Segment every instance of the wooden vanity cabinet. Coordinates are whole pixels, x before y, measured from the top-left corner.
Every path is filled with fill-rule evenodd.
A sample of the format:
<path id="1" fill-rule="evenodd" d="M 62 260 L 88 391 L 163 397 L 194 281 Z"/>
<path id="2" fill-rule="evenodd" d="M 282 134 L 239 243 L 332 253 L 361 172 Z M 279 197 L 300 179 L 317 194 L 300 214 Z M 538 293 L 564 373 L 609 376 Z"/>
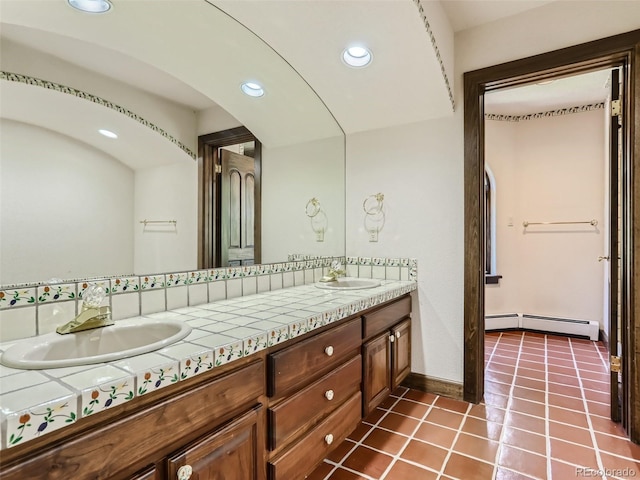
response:
<path id="1" fill-rule="evenodd" d="M 362 360 L 360 355 L 361 343 L 361 318 L 355 316 L 299 342 L 270 353 L 267 358 L 267 381 L 270 398 L 267 414 L 268 422 L 268 480 L 285 480 L 302 479 L 356 428 L 361 419 L 361 400 Z"/>
<path id="2" fill-rule="evenodd" d="M 406 296 L 383 307 L 363 315 L 363 333 L 364 343 L 362 348 L 363 364 L 363 415 L 367 415 L 377 407 L 406 377 L 410 373 L 411 345 L 410 323 L 411 303 L 410 297 Z"/>
<path id="3" fill-rule="evenodd" d="M 135 407 L 134 400 L 127 406 L 128 412 L 84 430 L 67 427 L 70 435 L 7 466 L 3 465 L 0 474 L 2 480 L 47 479 L 57 478 L 122 480 L 127 479 L 145 480 L 176 479 L 177 469 L 188 461 L 194 461 L 192 480 L 218 478 L 245 480 L 264 480 L 264 414 L 259 402 L 264 398 L 264 360 L 258 357 L 253 361 L 228 372 L 206 378 L 206 373 L 189 387 L 177 388 L 167 387 L 155 403 Z M 218 477 L 209 474 L 214 468 L 218 471 L 240 471 L 237 476 Z"/>

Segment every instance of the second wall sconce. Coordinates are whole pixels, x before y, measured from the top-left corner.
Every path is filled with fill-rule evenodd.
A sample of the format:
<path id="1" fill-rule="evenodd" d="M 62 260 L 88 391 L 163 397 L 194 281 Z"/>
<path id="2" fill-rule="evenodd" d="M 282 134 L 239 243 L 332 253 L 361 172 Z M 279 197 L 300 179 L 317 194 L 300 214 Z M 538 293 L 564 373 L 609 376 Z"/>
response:
<path id="1" fill-rule="evenodd" d="M 370 242 L 378 242 L 378 234 L 384 226 L 385 221 L 384 204 L 384 195 L 381 193 L 377 193 L 366 197 L 363 203 L 363 209 L 365 213 L 364 224 L 365 229 L 368 233 Z"/>
<path id="2" fill-rule="evenodd" d="M 325 212 L 324 212 L 318 199 L 314 197 L 307 202 L 305 209 L 305 213 L 310 219 L 312 229 L 316 235 L 316 241 L 320 242 L 324 242 L 324 234 L 327 228 L 328 220 Z"/>

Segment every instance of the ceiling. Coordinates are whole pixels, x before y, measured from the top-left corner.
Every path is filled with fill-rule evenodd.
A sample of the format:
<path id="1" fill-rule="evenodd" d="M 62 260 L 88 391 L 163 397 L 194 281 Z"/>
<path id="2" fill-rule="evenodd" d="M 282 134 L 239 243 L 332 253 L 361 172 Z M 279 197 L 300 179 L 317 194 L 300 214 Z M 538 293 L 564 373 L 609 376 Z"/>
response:
<path id="1" fill-rule="evenodd" d="M 485 95 L 485 113 L 516 116 L 547 112 L 554 110 L 586 105 L 597 104 L 606 100 L 609 92 L 609 84 L 610 70 L 601 70 L 594 72 L 557 79 L 549 83 L 545 82 L 519 87 L 490 92 Z"/>
<path id="2" fill-rule="evenodd" d="M 287 144 L 403 124 L 451 115 L 452 109 L 439 63 L 414 0 L 267 0 L 178 0 L 152 3 L 133 0 L 114 0 L 113 12 L 99 16 L 79 14 L 67 6 L 65 0 L 1 0 L 2 40 L 6 39 L 46 53 L 162 97 L 197 112 L 219 105 L 251 130 L 266 145 Z M 543 88 L 540 84 L 487 95 L 488 113 L 523 114 L 595 102 L 604 92 L 600 77 L 565 79 Z M 544 6 L 554 0 L 441 0 L 441 4 L 454 32 L 471 28 Z M 356 40 L 372 47 L 374 61 L 364 69 L 347 68 L 340 60 L 341 51 Z M 246 78 L 265 82 L 267 94 L 258 101 L 242 96 L 237 85 Z"/>
<path id="3" fill-rule="evenodd" d="M 555 0 L 441 0 L 441 3 L 446 13 L 452 28 L 456 32 L 460 31 L 508 17 L 554 2 Z"/>

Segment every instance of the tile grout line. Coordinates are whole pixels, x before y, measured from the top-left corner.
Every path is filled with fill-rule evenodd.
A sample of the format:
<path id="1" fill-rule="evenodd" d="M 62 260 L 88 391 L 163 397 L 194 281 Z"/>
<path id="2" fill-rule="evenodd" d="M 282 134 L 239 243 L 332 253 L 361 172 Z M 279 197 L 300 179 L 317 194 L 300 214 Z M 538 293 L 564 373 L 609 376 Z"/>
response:
<path id="1" fill-rule="evenodd" d="M 329 473 L 325 476 L 324 480 L 329 480 L 331 476 L 338 468 L 342 468 L 355 474 L 362 475 L 372 478 L 362 472 L 357 472 L 343 465 L 344 460 L 350 456 L 359 446 L 363 446 L 363 442 L 380 423 L 383 419 L 387 417 L 391 410 L 404 396 L 410 389 L 406 389 L 385 412 L 374 424 L 366 424 L 371 426 L 369 429 L 354 445 L 340 460 L 339 462 L 330 462 L 324 461 L 327 463 L 333 464 L 333 467 Z"/>
<path id="2" fill-rule="evenodd" d="M 520 342 L 518 352 L 516 359 L 516 368 L 514 371 L 508 397 L 507 404 L 505 407 L 505 414 L 503 422 L 495 458 L 494 461 L 493 478 L 496 477 L 500 457 L 502 453 L 503 447 L 505 445 L 504 440 L 505 435 L 507 418 L 510 413 L 514 390 L 515 386 L 517 367 L 519 363 L 520 355 L 524 341 L 524 335 L 523 333 L 519 335 L 520 337 Z M 502 337 L 501 333 L 500 340 Z"/>
<path id="3" fill-rule="evenodd" d="M 593 446 L 593 450 L 596 457 L 598 472 L 604 472 L 603 464 L 593 426 L 589 412 L 589 406 L 585 395 L 579 368 L 575 356 L 572 342 L 569 337 L 569 348 L 572 354 L 575 367 L 578 373 L 577 377 L 582 397 L 583 405 L 588 426 Z M 606 476 L 604 475 L 601 477 L 606 480 Z"/>
<path id="4" fill-rule="evenodd" d="M 436 402 L 441 396 L 437 395 L 429 406 L 426 412 L 422 416 L 419 421 L 419 422 L 407 439 L 404 444 L 400 449 L 397 454 L 393 455 L 393 459 L 385 470 L 380 478 L 380 480 L 384 479 L 388 474 L 393 467 L 397 462 L 401 455 L 414 437 L 420 427 L 424 422 L 429 413 L 433 410 Z"/>
<path id="5" fill-rule="evenodd" d="M 548 356 L 548 338 L 546 334 L 544 336 L 544 350 L 545 354 L 544 358 L 545 378 L 545 443 L 547 471 L 547 478 L 552 478 L 551 446 L 550 431 L 550 420 L 549 397 L 549 379 Z"/>

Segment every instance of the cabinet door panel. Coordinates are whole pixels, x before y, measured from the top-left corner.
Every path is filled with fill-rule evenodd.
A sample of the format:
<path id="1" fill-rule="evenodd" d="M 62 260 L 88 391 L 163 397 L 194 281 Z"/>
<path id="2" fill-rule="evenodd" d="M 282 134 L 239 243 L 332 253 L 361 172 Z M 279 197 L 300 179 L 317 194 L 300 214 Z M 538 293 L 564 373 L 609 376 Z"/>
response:
<path id="1" fill-rule="evenodd" d="M 363 381 L 364 407 L 364 415 L 367 415 L 391 393 L 391 375 L 390 368 L 391 366 L 389 332 L 385 332 L 366 343 L 363 347 L 364 375 Z"/>
<path id="2" fill-rule="evenodd" d="M 399 386 L 404 379 L 409 375 L 411 367 L 411 325 L 410 320 L 406 320 L 395 326 L 392 330 L 392 334 L 395 338 L 393 349 L 393 356 L 392 391 Z"/>
<path id="3" fill-rule="evenodd" d="M 129 479 L 130 480 L 160 480 L 160 474 L 155 467 L 151 467 L 140 472 Z"/>
<path id="4" fill-rule="evenodd" d="M 259 446 L 258 423 L 260 406 L 232 422 L 222 429 L 195 442 L 180 452 L 168 459 L 167 471 L 169 479 L 178 479 L 178 472 L 180 468 L 189 465 L 193 470 L 190 480 L 262 480 L 262 450 Z"/>

